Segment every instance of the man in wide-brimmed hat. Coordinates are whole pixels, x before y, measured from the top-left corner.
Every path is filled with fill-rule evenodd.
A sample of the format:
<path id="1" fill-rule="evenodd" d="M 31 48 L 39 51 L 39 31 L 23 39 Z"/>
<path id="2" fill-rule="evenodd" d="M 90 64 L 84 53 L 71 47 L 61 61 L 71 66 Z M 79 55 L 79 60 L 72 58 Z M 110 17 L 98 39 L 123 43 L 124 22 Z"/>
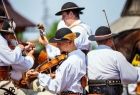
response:
<path id="1" fill-rule="evenodd" d="M 25 95 L 23 91 L 15 86 L 13 83 L 13 82 L 18 81 L 22 78 L 22 73 L 24 73 L 24 72 L 32 67 L 34 63 L 34 58 L 33 56 L 34 50 L 28 51 L 30 52 L 26 55 L 28 56 L 22 56 L 22 52 L 25 47 L 24 46 L 20 44 L 11 49 L 9 45 L 10 42 L 8 41 L 12 41 L 11 37 L 9 36 L 13 35 L 13 31 L 9 30 L 10 26 L 6 17 L 4 10 L 1 7 L 0 9 L 0 95 L 10 94 L 11 95 Z M 12 66 L 12 70 L 11 68 Z"/>
<path id="2" fill-rule="evenodd" d="M 75 38 L 75 43 L 76 47 L 82 50 L 86 53 L 91 49 L 91 44 L 89 40 L 88 41 L 88 36 L 92 34 L 91 28 L 86 24 L 81 21 L 80 18 L 80 14 L 84 13 L 81 11 L 85 9 L 84 7 L 80 7 L 76 4 L 72 2 L 66 2 L 62 7 L 60 11 L 55 14 L 57 16 L 62 16 L 62 19 L 58 25 L 57 29 L 58 28 L 59 29 L 65 27 L 69 28 L 70 29 L 74 32 L 79 32 L 80 34 L 80 35 L 76 40 Z"/>
<path id="3" fill-rule="evenodd" d="M 77 49 L 74 43 L 74 41 L 79 35 L 79 33 L 73 33 L 70 29 L 66 28 L 62 28 L 56 31 L 55 37 L 51 38 L 50 41 L 52 43 L 57 43 L 57 45 L 61 52 L 66 52 L 67 54 L 68 52 L 67 57 L 60 65 L 55 72 L 55 76 L 52 80 L 51 76 L 41 73 L 39 73 L 35 71 L 32 70 L 27 72 L 27 75 L 31 75 L 36 76 L 38 77 L 38 81 L 40 85 L 44 87 L 45 89 L 50 91 L 55 94 L 64 95 L 82 95 L 83 91 L 83 88 L 81 84 L 81 79 L 86 73 L 86 63 L 85 54 L 79 49 Z"/>
<path id="4" fill-rule="evenodd" d="M 123 55 L 123 54 L 115 50 L 113 50 L 114 45 L 113 38 L 114 34 L 112 34 L 110 28 L 109 28 L 105 26 L 101 26 L 96 30 L 95 35 L 93 35 L 89 36 L 89 40 L 93 41 L 97 41 L 98 45 L 97 49 L 91 51 L 87 54 L 88 68 L 88 76 L 89 82 L 88 80 L 89 89 L 89 93 L 91 93 L 97 95 L 122 95 L 123 89 L 123 88 L 122 84 L 126 84 L 133 83 L 137 82 L 139 76 L 138 71 L 138 70 L 131 65 L 126 59 Z"/>

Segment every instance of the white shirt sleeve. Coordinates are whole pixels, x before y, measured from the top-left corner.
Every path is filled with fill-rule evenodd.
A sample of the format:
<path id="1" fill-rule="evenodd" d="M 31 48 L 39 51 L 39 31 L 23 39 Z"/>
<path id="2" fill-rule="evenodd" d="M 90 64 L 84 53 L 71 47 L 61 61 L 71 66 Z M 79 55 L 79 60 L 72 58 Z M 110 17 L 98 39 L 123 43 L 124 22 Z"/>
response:
<path id="1" fill-rule="evenodd" d="M 0 59 L 2 62 L 3 63 L 6 65 L 16 64 L 16 63 L 22 56 L 22 51 L 20 47 L 17 47 L 13 50 L 9 49 L 8 47 L 2 46 L 0 49 Z"/>
<path id="2" fill-rule="evenodd" d="M 19 61 L 18 62 L 20 63 L 14 64 L 11 65 L 13 70 L 17 71 L 24 72 L 30 69 L 30 67 L 31 69 L 34 63 L 34 61 L 32 57 L 28 56 L 25 57 Z"/>
<path id="3" fill-rule="evenodd" d="M 18 46 L 15 47 L 15 49 L 11 50 L 8 45 L 6 40 L 0 35 L 0 41 L 1 39 L 0 44 L 0 66 L 12 66 L 11 77 L 14 78 L 14 76 L 16 80 L 20 79 L 22 74 L 20 73 L 24 72 L 29 69 L 33 66 L 34 62 L 33 58 L 29 56 L 24 57 L 23 55 L 22 57 L 22 49 Z"/>
<path id="4" fill-rule="evenodd" d="M 56 56 L 61 54 L 61 53 L 59 49 L 59 48 L 56 47 L 52 45 L 48 44 L 46 46 L 46 50 L 49 58 L 51 59 L 56 57 Z"/>
<path id="5" fill-rule="evenodd" d="M 72 75 L 67 75 L 70 74 L 75 73 L 73 72 L 68 72 L 73 70 L 68 69 L 69 67 L 67 61 L 64 62 L 66 63 L 61 64 L 59 68 L 58 69 L 57 71 L 56 69 L 56 74 L 54 79 L 51 79 L 51 77 L 45 74 L 40 74 L 38 75 L 39 81 L 40 84 L 46 88 L 46 89 L 51 91 L 55 93 L 59 93 L 59 92 L 63 91 L 63 90 L 66 86 L 67 83 L 66 80 L 69 80 L 71 76 Z"/>
<path id="6" fill-rule="evenodd" d="M 120 60 L 117 60 L 117 65 L 120 73 L 121 81 L 124 83 L 122 84 L 136 83 L 138 79 L 139 75 L 138 77 L 138 70 L 130 64 L 122 54 L 119 54 L 117 57 L 119 58 L 116 58 Z"/>

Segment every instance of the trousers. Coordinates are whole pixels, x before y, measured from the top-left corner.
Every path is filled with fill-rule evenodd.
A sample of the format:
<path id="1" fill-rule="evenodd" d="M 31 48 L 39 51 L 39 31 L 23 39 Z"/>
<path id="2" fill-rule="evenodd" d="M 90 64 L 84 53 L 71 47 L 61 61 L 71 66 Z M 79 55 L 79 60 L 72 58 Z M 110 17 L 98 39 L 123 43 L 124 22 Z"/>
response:
<path id="1" fill-rule="evenodd" d="M 96 94 L 99 95 L 97 94 L 102 95 L 122 95 L 123 91 L 123 86 L 121 85 L 104 85 L 100 86 L 89 86 L 89 93 L 94 94 Z"/>
<path id="2" fill-rule="evenodd" d="M 0 81 L 0 95 L 26 95 L 21 89 L 16 87 L 13 83 L 12 81 L 8 80 L 4 81 Z"/>

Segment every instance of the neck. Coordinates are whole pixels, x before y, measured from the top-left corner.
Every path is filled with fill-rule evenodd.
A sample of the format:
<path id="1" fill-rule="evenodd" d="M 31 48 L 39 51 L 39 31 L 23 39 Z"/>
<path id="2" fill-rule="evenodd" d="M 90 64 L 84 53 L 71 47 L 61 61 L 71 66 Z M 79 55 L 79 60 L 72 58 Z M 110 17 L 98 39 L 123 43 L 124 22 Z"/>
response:
<path id="1" fill-rule="evenodd" d="M 65 21 L 65 22 L 67 26 L 71 26 L 76 20 L 79 20 L 75 18 L 76 19 L 69 19 Z"/>
<path id="2" fill-rule="evenodd" d="M 69 52 L 69 53 L 77 49 L 78 48 L 74 47 L 70 49 Z"/>

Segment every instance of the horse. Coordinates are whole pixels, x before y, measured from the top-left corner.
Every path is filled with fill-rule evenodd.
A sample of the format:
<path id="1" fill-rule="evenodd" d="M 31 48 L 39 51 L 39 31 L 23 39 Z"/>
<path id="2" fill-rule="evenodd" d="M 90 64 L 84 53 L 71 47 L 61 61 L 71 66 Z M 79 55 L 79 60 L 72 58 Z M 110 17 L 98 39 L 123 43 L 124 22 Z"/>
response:
<path id="1" fill-rule="evenodd" d="M 134 65 L 133 63 L 134 57 L 135 59 L 136 54 L 140 55 L 140 28 L 138 29 L 132 29 L 123 31 L 117 34 L 113 37 L 114 42 L 114 46 L 116 50 L 121 52 L 132 65 Z M 139 95 L 140 93 L 140 82 L 138 82 L 137 85 L 136 89 L 135 87 L 134 90 L 136 93 L 137 94 Z M 135 66 L 140 66 L 140 57 L 139 55 L 138 64 Z M 128 94 L 128 90 L 127 88 L 127 92 Z"/>
<path id="2" fill-rule="evenodd" d="M 136 53 L 139 53 L 140 54 L 139 50 L 140 52 L 140 28 L 138 29 L 132 29 L 123 31 L 117 34 L 113 37 L 114 41 L 114 45 L 116 50 L 121 52 L 126 58 L 130 63 L 131 63 Z"/>

